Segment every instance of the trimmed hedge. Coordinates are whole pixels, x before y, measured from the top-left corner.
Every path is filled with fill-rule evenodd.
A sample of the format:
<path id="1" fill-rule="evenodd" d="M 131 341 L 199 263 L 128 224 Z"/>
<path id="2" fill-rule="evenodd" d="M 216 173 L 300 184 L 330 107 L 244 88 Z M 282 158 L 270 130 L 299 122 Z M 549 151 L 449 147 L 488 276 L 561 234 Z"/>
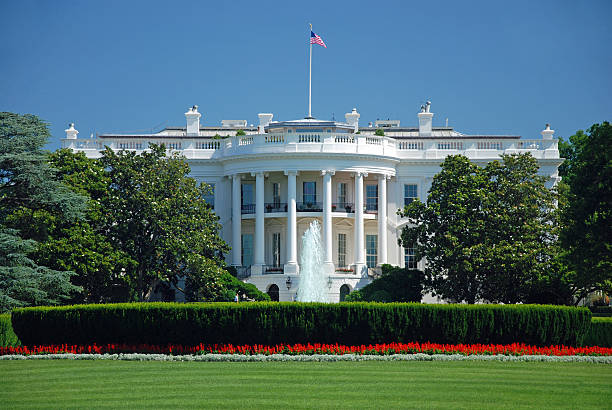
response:
<path id="1" fill-rule="evenodd" d="M 11 322 L 11 314 L 0 314 L 0 347 L 4 347 L 11 346 L 13 347 L 17 346 L 21 346 L 19 340 L 13 330 Z"/>
<path id="2" fill-rule="evenodd" d="M 593 315 L 594 316 L 612 316 L 612 306 L 591 306 L 589 308 Z"/>
<path id="3" fill-rule="evenodd" d="M 612 347 L 612 317 L 593 317 L 590 328 L 585 338 L 583 345 L 588 346 Z"/>
<path id="4" fill-rule="evenodd" d="M 337 304 L 252 302 L 243 304 L 229 303 L 144 303 L 21 308 L 13 311 L 12 317 L 13 327 L 24 345 L 55 344 L 128 343 L 196 345 L 200 343 L 265 344 L 270 345 L 284 343 L 338 343 L 348 345 L 397 342 L 478 343 L 508 344 L 518 342 L 541 346 L 562 344 L 572 346 L 580 346 L 589 328 L 591 315 L 588 309 L 560 306 L 538 305 L 432 305 L 412 303 L 341 303 Z"/>

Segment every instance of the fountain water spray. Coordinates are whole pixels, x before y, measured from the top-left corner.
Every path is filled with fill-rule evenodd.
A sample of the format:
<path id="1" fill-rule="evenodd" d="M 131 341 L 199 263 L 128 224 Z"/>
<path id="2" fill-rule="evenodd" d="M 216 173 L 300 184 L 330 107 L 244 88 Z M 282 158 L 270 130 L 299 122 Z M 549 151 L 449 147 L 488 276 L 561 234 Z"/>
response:
<path id="1" fill-rule="evenodd" d="M 323 261 L 323 252 L 321 240 L 320 224 L 316 220 L 311 223 L 309 228 L 304 234 L 302 238 L 302 247 L 300 259 L 300 276 L 299 287 L 297 293 L 297 300 L 303 302 L 328 302 L 328 297 L 325 289 L 326 281 L 324 276 Z"/>

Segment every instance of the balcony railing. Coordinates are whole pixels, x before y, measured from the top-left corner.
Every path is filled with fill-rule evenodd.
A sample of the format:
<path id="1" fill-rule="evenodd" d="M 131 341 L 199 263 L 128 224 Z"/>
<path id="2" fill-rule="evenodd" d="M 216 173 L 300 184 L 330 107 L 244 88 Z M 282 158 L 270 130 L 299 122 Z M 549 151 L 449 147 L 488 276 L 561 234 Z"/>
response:
<path id="1" fill-rule="evenodd" d="M 374 136 L 363 130 L 363 134 L 333 133 L 272 133 L 230 137 L 221 140 L 210 137 L 199 137 L 187 138 L 183 135 L 179 141 L 174 135 L 160 135 L 140 136 L 136 139 L 131 137 L 106 135 L 95 139 L 62 139 L 62 146 L 67 148 L 98 151 L 107 146 L 115 150 L 124 149 L 140 151 L 149 149 L 149 144 L 153 143 L 157 144 L 164 143 L 169 150 L 181 151 L 188 158 L 207 158 L 263 153 L 268 152 L 278 154 L 300 152 L 314 153 L 323 151 L 327 153 L 379 155 L 402 158 L 441 158 L 458 152 L 473 158 L 497 158 L 501 152 L 511 153 L 519 151 L 529 151 L 537 158 L 558 158 L 557 140 L 525 139 L 492 136 L 488 137 L 472 136 L 427 138 L 396 136 Z"/>
<path id="2" fill-rule="evenodd" d="M 242 205 L 241 206 L 241 214 L 254 214 L 256 211 L 256 205 L 254 204 L 244 204 Z"/>
<path id="3" fill-rule="evenodd" d="M 284 272 L 284 268 L 282 265 L 278 266 L 268 265 L 264 265 L 262 272 L 264 274 L 283 274 Z"/>
<path id="4" fill-rule="evenodd" d="M 271 203 L 265 203 L 265 213 L 283 212 L 287 212 L 287 203 L 275 202 Z"/>
<path id="5" fill-rule="evenodd" d="M 238 266 L 240 267 L 236 267 L 237 274 L 237 278 L 240 279 L 245 279 L 251 276 L 251 267 L 249 266 Z"/>
<path id="6" fill-rule="evenodd" d="M 378 211 L 378 203 L 366 203 L 365 208 L 365 212 L 368 213 L 377 213 Z"/>
<path id="7" fill-rule="evenodd" d="M 354 205 L 353 203 L 345 202 L 334 202 L 336 203 L 332 203 L 332 212 L 340 212 L 353 213 L 355 212 Z"/>
<path id="8" fill-rule="evenodd" d="M 323 208 L 323 206 L 321 202 L 305 202 L 307 203 L 301 202 L 303 203 L 297 203 L 296 206 L 296 210 L 299 212 L 322 212 Z"/>

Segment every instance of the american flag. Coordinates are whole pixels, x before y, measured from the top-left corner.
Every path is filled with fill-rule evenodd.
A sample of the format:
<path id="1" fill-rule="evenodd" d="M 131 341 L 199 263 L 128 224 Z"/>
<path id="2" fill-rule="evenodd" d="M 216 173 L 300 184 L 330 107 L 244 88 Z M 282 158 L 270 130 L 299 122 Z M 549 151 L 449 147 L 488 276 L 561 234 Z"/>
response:
<path id="1" fill-rule="evenodd" d="M 326 48 L 326 46 L 325 44 L 319 35 L 315 34 L 312 30 L 311 32 L 311 36 L 310 43 L 313 44 L 317 44 L 322 46 Z"/>

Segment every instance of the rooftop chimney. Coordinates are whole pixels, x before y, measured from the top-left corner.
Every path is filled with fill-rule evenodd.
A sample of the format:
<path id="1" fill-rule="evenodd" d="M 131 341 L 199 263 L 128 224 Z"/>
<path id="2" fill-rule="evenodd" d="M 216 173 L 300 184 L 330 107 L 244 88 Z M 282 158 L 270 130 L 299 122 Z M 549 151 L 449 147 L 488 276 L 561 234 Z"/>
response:
<path id="1" fill-rule="evenodd" d="M 427 100 L 427 104 L 421 106 L 421 112 L 418 113 L 419 123 L 419 137 L 431 137 L 432 133 L 432 125 L 433 113 L 430 112 L 431 102 Z"/>
<path id="2" fill-rule="evenodd" d="M 70 123 L 68 126 L 68 129 L 65 130 L 67 139 L 77 139 L 77 134 L 79 133 L 74 127 L 74 123 Z"/>
<path id="3" fill-rule="evenodd" d="M 258 133 L 261 134 L 265 133 L 265 127 L 268 126 L 271 121 L 272 121 L 273 115 L 272 113 L 260 113 L 258 114 L 259 120 Z"/>
<path id="4" fill-rule="evenodd" d="M 542 131 L 541 132 L 542 138 L 545 140 L 549 140 L 553 139 L 554 130 L 551 130 L 550 128 L 550 124 L 546 124 L 546 128 Z"/>
<path id="5" fill-rule="evenodd" d="M 199 136 L 199 123 L 201 115 L 198 111 L 198 107 L 199 106 L 195 105 L 189 109 L 185 114 L 187 123 L 187 136 Z"/>
<path id="6" fill-rule="evenodd" d="M 358 132 L 358 126 L 360 115 L 357 111 L 357 109 L 353 107 L 352 112 L 348 113 L 345 114 L 346 122 L 350 125 L 354 127 L 354 133 Z"/>

